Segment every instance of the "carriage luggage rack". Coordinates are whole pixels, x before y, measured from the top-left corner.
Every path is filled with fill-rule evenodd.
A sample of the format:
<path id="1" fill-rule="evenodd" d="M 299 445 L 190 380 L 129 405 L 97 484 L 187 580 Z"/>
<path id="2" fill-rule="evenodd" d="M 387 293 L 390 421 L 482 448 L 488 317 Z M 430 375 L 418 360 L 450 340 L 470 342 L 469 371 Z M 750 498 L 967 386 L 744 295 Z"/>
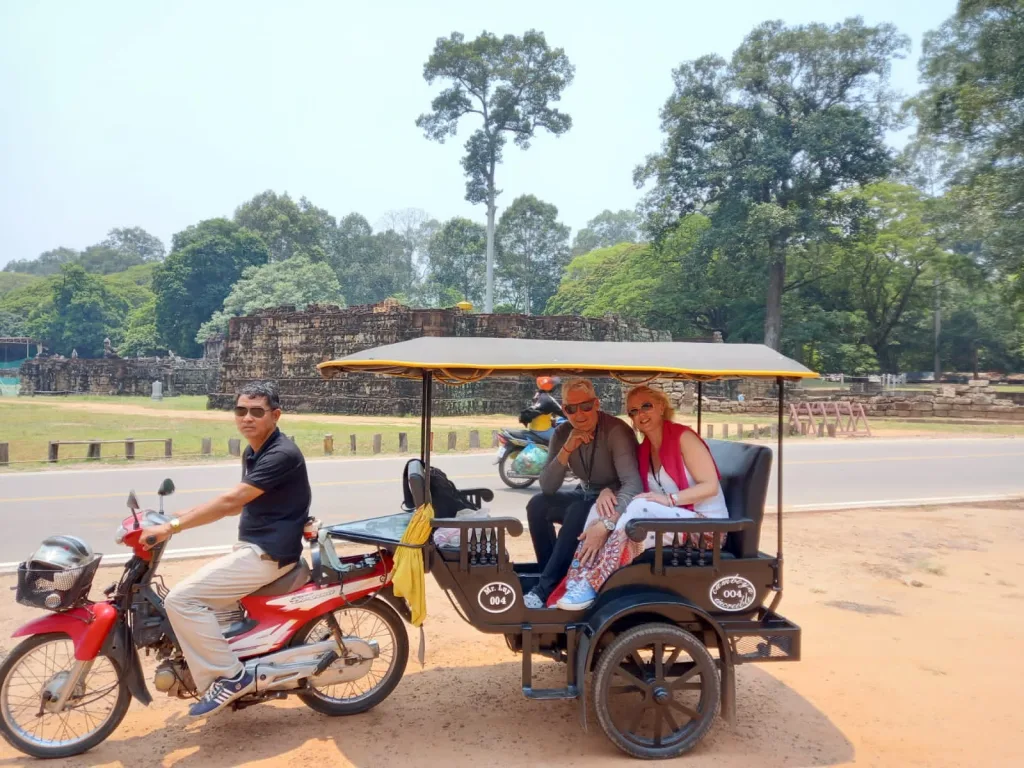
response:
<path id="1" fill-rule="evenodd" d="M 800 661 L 800 628 L 786 619 L 766 609 L 762 609 L 758 619 L 749 621 L 721 622 L 731 646 L 734 663 L 777 661 Z"/>
<path id="2" fill-rule="evenodd" d="M 46 568 L 33 568 L 26 562 L 20 563 L 18 569 L 18 580 L 16 590 L 16 602 L 26 606 L 57 612 L 68 610 L 83 602 L 87 599 L 96 571 L 102 558 L 97 554 L 90 562 L 82 566 L 58 570 Z"/>

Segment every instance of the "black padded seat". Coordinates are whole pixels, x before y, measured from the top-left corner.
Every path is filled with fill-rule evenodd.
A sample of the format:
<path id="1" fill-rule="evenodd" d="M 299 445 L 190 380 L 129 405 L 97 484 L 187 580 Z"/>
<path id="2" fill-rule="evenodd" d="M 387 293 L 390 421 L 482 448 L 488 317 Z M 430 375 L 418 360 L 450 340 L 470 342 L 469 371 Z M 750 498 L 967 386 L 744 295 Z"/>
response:
<path id="1" fill-rule="evenodd" d="M 311 581 L 311 572 L 304 559 L 300 559 L 298 563 L 292 570 L 270 583 L 251 593 L 250 596 L 257 597 L 263 597 L 283 595 L 297 590 L 304 586 Z"/>
<path id="2" fill-rule="evenodd" d="M 650 564 L 654 564 L 655 548 L 651 547 L 635 558 L 630 565 L 639 563 Z M 665 547 L 663 556 L 665 564 L 669 563 L 671 556 L 671 547 Z M 720 553 L 721 560 L 731 560 L 736 557 L 731 553 L 724 550 Z M 692 551 L 692 560 L 696 563 L 698 559 L 698 551 L 695 547 Z M 679 559 L 681 563 L 686 559 L 682 548 L 679 549 Z M 711 560 L 710 549 L 705 556 L 707 562 L 710 566 Z"/>
<path id="3" fill-rule="evenodd" d="M 724 557 L 727 553 L 739 558 L 754 558 L 758 556 L 760 535 L 773 458 L 771 449 L 765 446 L 719 440 L 708 440 L 707 442 L 721 475 L 721 483 L 730 519 L 749 518 L 754 524 L 749 530 L 729 533 L 722 553 Z"/>

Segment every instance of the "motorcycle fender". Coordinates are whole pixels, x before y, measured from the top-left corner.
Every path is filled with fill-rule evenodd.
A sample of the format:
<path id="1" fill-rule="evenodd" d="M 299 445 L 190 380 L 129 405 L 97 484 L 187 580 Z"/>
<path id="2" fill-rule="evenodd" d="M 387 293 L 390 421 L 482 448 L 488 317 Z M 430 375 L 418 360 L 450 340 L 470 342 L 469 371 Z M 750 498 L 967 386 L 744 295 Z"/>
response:
<path id="1" fill-rule="evenodd" d="M 130 627 L 123 617 L 118 620 L 112 631 L 108 635 L 102 650 L 117 663 L 129 691 L 136 700 L 147 706 L 152 702 L 152 698 L 147 688 L 137 650 L 133 642 Z"/>
<path id="2" fill-rule="evenodd" d="M 118 616 L 117 608 L 108 603 L 97 603 L 87 606 L 74 608 L 63 612 L 42 616 L 24 625 L 14 632 L 12 636 L 16 638 L 42 634 L 61 633 L 68 635 L 72 640 L 75 650 L 75 658 L 80 661 L 87 661 L 95 658 L 103 646 Z"/>

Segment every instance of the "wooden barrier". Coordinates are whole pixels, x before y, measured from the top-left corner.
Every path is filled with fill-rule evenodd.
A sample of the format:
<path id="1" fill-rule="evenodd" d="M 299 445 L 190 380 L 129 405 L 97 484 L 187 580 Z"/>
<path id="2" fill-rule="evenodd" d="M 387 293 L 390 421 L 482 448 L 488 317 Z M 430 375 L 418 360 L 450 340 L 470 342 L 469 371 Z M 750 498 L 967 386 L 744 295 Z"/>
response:
<path id="1" fill-rule="evenodd" d="M 408 453 L 408 434 L 403 432 L 399 434 L 399 453 L 402 454 Z"/>
<path id="2" fill-rule="evenodd" d="M 372 450 L 374 455 L 381 453 L 382 449 L 382 434 L 374 434 L 372 440 Z"/>
<path id="3" fill-rule="evenodd" d="M 334 449 L 334 442 L 332 434 L 325 434 L 323 442 L 323 447 L 324 455 L 330 456 L 333 455 Z"/>
<path id="4" fill-rule="evenodd" d="M 447 450 L 450 452 L 455 451 L 457 447 L 457 433 L 453 431 L 448 433 L 447 442 Z"/>
<path id="5" fill-rule="evenodd" d="M 491 439 L 491 447 L 494 448 L 498 447 L 499 443 L 498 436 L 498 430 L 492 430 L 491 433 L 492 438 Z"/>
<path id="6" fill-rule="evenodd" d="M 480 449 L 480 436 L 478 430 L 471 430 L 469 434 L 469 449 Z"/>
<path id="7" fill-rule="evenodd" d="M 0 466 L 7 466 L 9 463 L 9 444 L 6 442 L 0 442 Z"/>
<path id="8" fill-rule="evenodd" d="M 790 432 L 804 434 L 815 433 L 819 436 L 823 436 L 827 433 L 830 438 L 838 435 L 857 436 L 871 436 L 871 431 L 863 404 L 846 401 L 831 401 L 827 402 L 809 402 L 789 404 L 789 420 Z"/>
<path id="9" fill-rule="evenodd" d="M 228 440 L 228 451 L 230 456 L 237 457 L 241 457 L 241 452 L 240 439 L 233 438 Z"/>
<path id="10" fill-rule="evenodd" d="M 77 445 L 83 445 L 87 446 L 86 460 L 99 460 L 102 456 L 101 446 L 105 444 L 125 445 L 125 459 L 135 459 L 135 444 L 140 443 L 164 443 L 164 458 L 172 458 L 173 452 L 173 439 L 155 438 L 138 439 L 130 438 L 122 440 L 81 440 L 49 441 L 47 461 L 51 463 L 57 463 L 60 458 L 60 446 Z"/>
<path id="11" fill-rule="evenodd" d="M 706 435 L 707 439 L 714 439 L 714 424 L 706 424 Z"/>
<path id="12" fill-rule="evenodd" d="M 212 438 L 208 437 L 201 438 L 201 454 L 205 456 L 212 455 Z"/>
<path id="13" fill-rule="evenodd" d="M 355 456 L 357 449 L 357 436 L 354 434 L 350 434 L 349 438 L 350 444 L 350 454 Z"/>

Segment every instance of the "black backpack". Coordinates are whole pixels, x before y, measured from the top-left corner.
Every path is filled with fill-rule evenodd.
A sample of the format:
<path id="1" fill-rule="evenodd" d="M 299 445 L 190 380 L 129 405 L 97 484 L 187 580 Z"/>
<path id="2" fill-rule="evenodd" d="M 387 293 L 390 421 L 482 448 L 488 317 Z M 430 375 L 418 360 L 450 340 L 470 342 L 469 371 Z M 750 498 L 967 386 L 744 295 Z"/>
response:
<path id="1" fill-rule="evenodd" d="M 439 519 L 454 518 L 459 511 L 467 509 L 474 510 L 480 510 L 479 506 L 468 500 L 458 489 L 442 470 L 433 466 L 430 469 L 430 487 L 431 501 L 434 512 L 434 517 Z M 414 510 L 414 502 L 408 481 L 409 464 L 418 459 L 411 459 L 406 465 L 403 471 L 403 482 L 404 508 L 410 511 Z"/>

